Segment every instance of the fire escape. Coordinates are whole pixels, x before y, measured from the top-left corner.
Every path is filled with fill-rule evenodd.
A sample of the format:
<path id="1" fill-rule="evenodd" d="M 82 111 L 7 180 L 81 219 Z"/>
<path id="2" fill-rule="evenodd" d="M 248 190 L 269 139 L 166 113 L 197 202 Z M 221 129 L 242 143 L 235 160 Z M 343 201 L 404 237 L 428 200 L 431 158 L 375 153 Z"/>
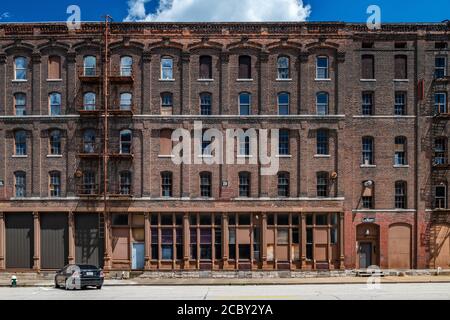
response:
<path id="1" fill-rule="evenodd" d="M 132 141 L 133 137 L 132 130 L 133 102 L 132 96 L 134 81 L 131 61 L 112 61 L 110 54 L 110 19 L 109 15 L 105 20 L 102 30 L 102 43 L 100 53 L 101 65 L 97 64 L 96 57 L 84 58 L 83 65 L 77 69 L 79 83 L 76 95 L 77 107 L 80 117 L 77 136 L 77 156 L 78 167 L 75 174 L 77 190 L 77 194 L 88 207 L 92 207 L 97 212 L 102 211 L 98 215 L 98 238 L 105 240 L 105 270 L 110 266 L 109 245 L 110 207 L 114 200 L 129 200 L 133 195 L 131 179 L 131 170 L 133 159 Z"/>

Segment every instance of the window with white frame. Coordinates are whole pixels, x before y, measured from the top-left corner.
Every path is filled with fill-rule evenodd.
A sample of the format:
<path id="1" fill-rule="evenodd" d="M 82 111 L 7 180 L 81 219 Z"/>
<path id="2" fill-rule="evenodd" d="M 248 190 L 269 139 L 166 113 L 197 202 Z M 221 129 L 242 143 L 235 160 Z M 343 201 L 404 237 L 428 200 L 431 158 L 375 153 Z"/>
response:
<path id="1" fill-rule="evenodd" d="M 88 77 L 92 76 L 96 76 L 96 57 L 94 56 L 85 56 L 83 62 L 83 68 L 84 76 L 88 76 Z"/>
<path id="2" fill-rule="evenodd" d="M 96 94 L 93 92 L 86 92 L 83 97 L 83 110 L 88 111 L 92 111 L 96 110 Z"/>
<path id="3" fill-rule="evenodd" d="M 434 75 L 436 79 L 440 79 L 445 77 L 447 74 L 447 56 L 436 56 L 435 59 L 435 71 Z"/>
<path id="4" fill-rule="evenodd" d="M 131 110 L 132 104 L 132 94 L 128 92 L 124 92 L 120 94 L 120 110 Z"/>
<path id="5" fill-rule="evenodd" d="M 60 173 L 56 171 L 52 171 L 54 172 L 50 172 L 49 177 L 49 191 L 50 197 L 60 197 L 61 195 L 61 180 Z"/>
<path id="6" fill-rule="evenodd" d="M 61 94 L 59 93 L 51 93 L 49 96 L 49 114 L 53 116 L 57 115 L 61 115 Z"/>
<path id="7" fill-rule="evenodd" d="M 26 143 L 27 136 L 26 131 L 22 130 L 20 130 L 15 132 L 15 155 L 26 155 L 27 153 L 27 141 Z"/>
<path id="8" fill-rule="evenodd" d="M 15 109 L 15 115 L 17 116 L 21 116 L 26 115 L 26 94 L 24 93 L 17 93 L 14 95 Z"/>
<path id="9" fill-rule="evenodd" d="M 328 115 L 329 111 L 329 98 L 328 93 L 324 92 L 318 92 L 316 96 L 316 110 L 318 115 Z"/>
<path id="10" fill-rule="evenodd" d="M 329 61 L 328 57 L 324 56 L 320 56 L 316 58 L 316 78 L 319 79 L 328 79 L 329 77 Z"/>
<path id="11" fill-rule="evenodd" d="M 26 58 L 24 57 L 16 57 L 14 61 L 14 79 L 17 80 L 26 80 L 27 78 L 27 71 L 28 63 Z"/>
<path id="12" fill-rule="evenodd" d="M 58 130 L 52 130 L 49 135 L 49 143 L 50 155 L 61 155 L 61 132 Z"/>
<path id="13" fill-rule="evenodd" d="M 280 92 L 277 97 L 278 107 L 278 114 L 281 115 L 289 115 L 290 111 L 289 112 L 290 107 L 289 109 L 290 102 L 289 104 L 290 97 L 289 93 L 285 92 Z"/>
<path id="14" fill-rule="evenodd" d="M 161 79 L 164 80 L 173 80 L 173 59 L 170 57 L 162 57 L 161 60 Z"/>
<path id="15" fill-rule="evenodd" d="M 435 93 L 435 114 L 444 114 L 448 112 L 447 103 L 447 93 L 445 92 L 439 92 Z"/>
<path id="16" fill-rule="evenodd" d="M 244 92 L 239 94 L 239 114 L 242 115 L 250 115 L 251 111 L 251 94 L 249 93 Z"/>
<path id="17" fill-rule="evenodd" d="M 120 154 L 131 154 L 132 138 L 132 134 L 131 130 L 126 129 L 120 131 Z"/>
<path id="18" fill-rule="evenodd" d="M 132 57 L 128 56 L 122 56 L 121 58 L 120 71 L 120 75 L 123 76 L 128 76 L 128 77 L 132 75 L 132 66 L 133 62 Z"/>
<path id="19" fill-rule="evenodd" d="M 22 197 L 26 197 L 26 173 L 22 171 L 19 171 L 14 173 L 15 183 L 15 197 L 19 197 L 18 198 Z"/>
<path id="20" fill-rule="evenodd" d="M 277 60 L 277 79 L 281 79 L 279 80 L 285 79 L 289 79 L 290 77 L 289 67 L 290 63 L 289 61 L 289 57 L 285 56 L 279 56 Z"/>

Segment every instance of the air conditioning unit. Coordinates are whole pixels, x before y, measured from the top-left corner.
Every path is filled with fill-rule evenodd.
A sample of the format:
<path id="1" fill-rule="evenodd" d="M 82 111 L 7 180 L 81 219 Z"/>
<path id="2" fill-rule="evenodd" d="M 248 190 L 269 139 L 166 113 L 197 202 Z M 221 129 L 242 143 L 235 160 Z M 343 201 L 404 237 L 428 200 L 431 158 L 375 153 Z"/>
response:
<path id="1" fill-rule="evenodd" d="M 364 182 L 364 186 L 368 188 L 372 186 L 373 185 L 373 181 L 371 180 L 366 181 Z"/>

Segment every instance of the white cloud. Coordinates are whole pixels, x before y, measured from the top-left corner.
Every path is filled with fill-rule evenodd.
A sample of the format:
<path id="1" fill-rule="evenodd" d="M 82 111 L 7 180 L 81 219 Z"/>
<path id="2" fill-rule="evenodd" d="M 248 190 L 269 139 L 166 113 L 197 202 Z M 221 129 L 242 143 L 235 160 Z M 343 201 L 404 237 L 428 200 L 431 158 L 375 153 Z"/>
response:
<path id="1" fill-rule="evenodd" d="M 303 21 L 307 19 L 311 11 L 310 5 L 303 5 L 303 0 L 160 0 L 157 10 L 153 13 L 147 13 L 144 5 L 152 0 L 128 0 L 128 15 L 124 21 L 148 21 L 189 22 L 193 21 L 204 22 L 235 22 L 247 21 L 251 22 L 280 21 Z"/>
<path id="2" fill-rule="evenodd" d="M 10 17 L 10 13 L 8 12 L 3 12 L 5 13 L 1 13 L 0 16 L 0 20 L 6 19 Z"/>

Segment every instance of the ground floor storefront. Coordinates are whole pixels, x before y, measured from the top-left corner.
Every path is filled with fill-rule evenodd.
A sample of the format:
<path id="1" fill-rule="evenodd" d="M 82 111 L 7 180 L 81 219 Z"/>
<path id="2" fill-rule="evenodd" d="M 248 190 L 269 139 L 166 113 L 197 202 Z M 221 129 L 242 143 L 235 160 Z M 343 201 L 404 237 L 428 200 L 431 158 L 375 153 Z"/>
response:
<path id="1" fill-rule="evenodd" d="M 436 219 L 423 219 L 413 211 L 400 213 L 385 212 L 303 211 L 231 212 L 182 212 L 165 210 L 161 212 L 117 211 L 107 213 L 82 211 L 56 212 L 35 211 L 29 212 L 0 212 L 0 270 L 56 270 L 68 263 L 82 263 L 100 266 L 107 270 L 327 270 L 362 269 L 377 265 L 383 269 L 450 268 L 450 222 L 446 216 Z"/>

